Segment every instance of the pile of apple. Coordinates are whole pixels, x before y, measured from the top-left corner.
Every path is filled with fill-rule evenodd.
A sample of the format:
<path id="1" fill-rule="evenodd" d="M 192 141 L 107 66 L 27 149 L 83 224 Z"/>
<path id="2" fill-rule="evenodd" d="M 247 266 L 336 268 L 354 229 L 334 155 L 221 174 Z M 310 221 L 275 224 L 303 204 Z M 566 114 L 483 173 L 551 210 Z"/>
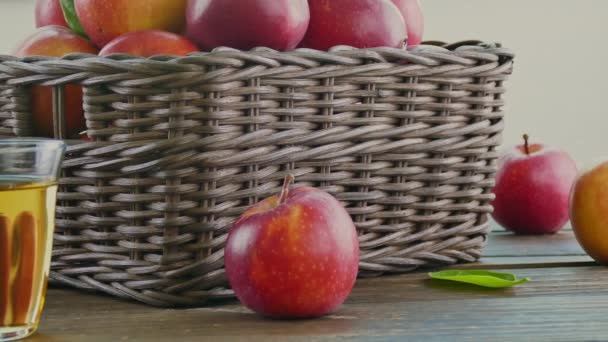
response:
<path id="1" fill-rule="evenodd" d="M 106 56 L 121 53 L 144 57 L 163 54 L 179 56 L 228 46 L 242 51 L 263 46 L 285 52 L 299 47 L 326 50 L 339 44 L 360 48 L 383 46 L 399 48 L 420 45 L 423 34 L 424 23 L 419 0 L 36 0 L 36 24 L 39 29 L 22 43 L 13 53 L 18 57 L 37 55 L 57 57 L 77 52 Z M 314 317 L 332 312 L 343 303 L 354 285 L 358 271 L 359 251 L 357 232 L 349 214 L 334 197 L 318 189 L 308 188 L 291 189 L 289 176 L 281 193 L 259 203 L 247 211 L 233 226 L 225 246 L 225 260 L 227 276 L 234 291 L 243 304 L 264 315 L 275 317 Z M 500 224 L 516 233 L 529 234 L 556 233 L 571 218 L 579 242 L 592 257 L 601 262 L 608 263 L 608 162 L 580 175 L 574 162 L 567 153 L 539 144 L 530 144 L 525 136 L 525 142 L 502 155 L 496 180 L 493 218 Z M 31 94 L 35 136 L 52 137 L 51 89 L 36 86 Z M 82 89 L 75 84 L 66 88 L 67 128 L 69 137 L 75 137 L 86 128 L 82 107 Z"/>
<path id="2" fill-rule="evenodd" d="M 421 44 L 424 22 L 419 0 L 103 0 L 37 0 L 35 14 L 37 30 L 15 49 L 14 56 L 21 57 L 36 55 L 60 57 L 69 53 L 86 53 L 104 56 L 121 53 L 144 57 L 159 55 L 171 55 L 180 56 L 199 51 L 208 51 L 218 47 L 229 47 L 246 51 L 256 47 L 266 47 L 285 52 L 299 47 L 325 50 L 341 44 L 360 48 L 384 46 L 393 47 L 415 46 Z M 36 87 L 33 92 L 32 110 L 35 136 L 52 138 L 51 92 L 49 88 Z M 78 138 L 86 128 L 82 107 L 82 89 L 74 85 L 66 88 L 66 117 L 68 138 Z"/>
<path id="3" fill-rule="evenodd" d="M 158 55 L 185 55 L 198 51 L 209 51 L 218 47 L 228 47 L 243 50 L 265 47 L 281 51 L 303 48 L 327 50 L 340 44 L 357 48 L 380 47 L 404 48 L 419 45 L 422 39 L 424 23 L 419 0 L 37 0 L 35 17 L 38 29 L 15 50 L 14 55 L 21 58 L 34 55 L 59 57 L 71 53 L 85 53 L 105 56 L 122 53 L 143 57 Z M 292 180 L 288 177 L 281 193 L 259 203 L 246 212 L 232 227 L 225 248 L 225 262 L 228 279 L 237 296 L 245 305 L 264 315 L 275 317 L 313 317 L 330 313 L 340 306 L 349 294 L 357 278 L 359 258 L 358 234 L 350 217 L 339 201 L 327 193 L 313 188 L 289 188 Z M 32 112 L 34 120 L 34 135 L 42 137 L 52 137 L 52 91 L 45 87 L 33 87 L 32 92 Z M 67 130 L 68 138 L 75 138 L 86 129 L 82 105 L 82 89 L 77 85 L 69 85 L 65 93 Z"/>
<path id="4" fill-rule="evenodd" d="M 524 134 L 524 144 L 512 147 L 501 155 L 494 190 L 495 198 L 492 203 L 494 210 L 491 216 L 506 229 L 518 234 L 533 234 L 537 235 L 558 233 L 570 219 L 577 240 L 586 253 L 599 263 L 608 265 L 608 161 L 598 163 L 585 170 L 579 170 L 575 162 L 567 152 L 544 144 L 529 143 L 528 136 Z"/>

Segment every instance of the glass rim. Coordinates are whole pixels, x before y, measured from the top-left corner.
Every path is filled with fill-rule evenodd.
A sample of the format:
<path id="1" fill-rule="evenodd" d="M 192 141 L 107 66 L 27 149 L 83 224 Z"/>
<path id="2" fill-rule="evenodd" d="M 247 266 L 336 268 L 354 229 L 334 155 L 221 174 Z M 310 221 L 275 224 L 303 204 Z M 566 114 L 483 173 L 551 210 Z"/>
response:
<path id="1" fill-rule="evenodd" d="M 63 147 L 67 145 L 62 140 L 47 138 L 4 138 L 0 140 L 0 145 L 55 145 L 58 147 Z"/>

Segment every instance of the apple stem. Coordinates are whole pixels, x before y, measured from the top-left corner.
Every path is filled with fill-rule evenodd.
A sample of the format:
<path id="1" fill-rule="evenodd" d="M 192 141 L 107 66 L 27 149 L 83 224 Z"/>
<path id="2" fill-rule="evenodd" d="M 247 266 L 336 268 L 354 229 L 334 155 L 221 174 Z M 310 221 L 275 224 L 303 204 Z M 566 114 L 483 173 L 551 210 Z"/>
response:
<path id="1" fill-rule="evenodd" d="M 281 192 L 279 196 L 278 203 L 278 205 L 282 204 L 288 196 L 289 190 L 290 185 L 295 181 L 295 177 L 291 174 L 288 174 L 285 178 Z"/>
<path id="2" fill-rule="evenodd" d="M 523 136 L 524 142 L 524 148 L 526 155 L 530 155 L 529 144 L 529 138 L 528 134 L 524 134 Z"/>

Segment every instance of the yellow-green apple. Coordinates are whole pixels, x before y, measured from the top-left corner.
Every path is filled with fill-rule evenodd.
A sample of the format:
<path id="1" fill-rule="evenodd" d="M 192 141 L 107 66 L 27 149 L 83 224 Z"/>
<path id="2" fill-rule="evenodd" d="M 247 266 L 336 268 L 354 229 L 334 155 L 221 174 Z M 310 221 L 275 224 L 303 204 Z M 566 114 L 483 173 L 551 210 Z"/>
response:
<path id="1" fill-rule="evenodd" d="M 336 45 L 346 45 L 361 48 L 385 46 L 392 47 L 401 47 L 407 35 L 404 19 L 396 5 L 390 0 L 309 0 L 310 12 L 310 22 L 308 30 L 301 45 L 305 47 L 321 50 L 327 50 Z"/>
<path id="2" fill-rule="evenodd" d="M 105 46 L 99 53 L 100 56 L 105 56 L 116 53 L 127 53 L 135 56 L 146 57 L 157 55 L 170 55 L 181 56 L 198 51 L 197 46 L 185 37 L 169 32 L 157 30 L 146 30 L 127 33 L 114 39 Z"/>
<path id="3" fill-rule="evenodd" d="M 494 208 L 492 215 L 496 222 L 505 228 L 519 234 L 543 234 L 554 233 L 560 230 L 569 219 L 569 201 L 570 191 L 577 175 L 577 165 L 566 152 L 540 144 L 529 144 L 527 135 L 524 135 L 525 144 L 516 146 L 506 153 L 502 155 L 499 161 L 494 190 L 495 198 L 492 204 Z"/>
<path id="4" fill-rule="evenodd" d="M 108 42 L 121 35 L 129 32 L 153 29 L 169 31 L 176 33 L 181 33 L 185 26 L 185 18 L 186 0 L 75 0 L 74 5 L 81 24 L 89 38 L 100 48 L 104 47 Z"/>
<path id="5" fill-rule="evenodd" d="M 407 46 L 416 46 L 421 43 L 424 31 L 424 18 L 421 6 L 419 0 L 392 0 L 394 4 L 398 7 L 405 21 L 407 34 Z"/>
<path id="6" fill-rule="evenodd" d="M 291 179 L 287 178 L 281 193 L 263 200 L 246 211 L 233 226 L 229 234 L 225 248 L 225 266 L 228 279 L 237 297 L 243 304 L 261 315 L 278 318 L 307 318 L 321 316 L 332 312 L 341 306 L 352 290 L 358 271 L 359 249 L 357 232 L 349 215 L 339 202 L 331 195 L 318 189 L 307 187 L 288 188 Z"/>
<path id="7" fill-rule="evenodd" d="M 13 54 L 18 57 L 35 56 L 43 56 L 60 57 L 70 53 L 84 53 L 97 54 L 98 50 L 88 41 L 64 27 L 58 26 L 46 26 L 38 29 L 18 46 Z M 33 117 L 34 135 L 41 137 L 53 137 L 52 96 L 52 91 L 50 87 L 34 86 L 31 93 L 31 109 Z M 66 85 L 65 90 L 65 111 L 68 137 L 74 138 L 86 128 L 82 102 L 82 88 L 78 85 Z"/>
<path id="8" fill-rule="evenodd" d="M 66 27 L 68 26 L 64 17 L 64 15 L 61 7 L 60 0 L 37 0 L 35 8 L 35 22 L 37 29 L 44 26 L 55 25 Z"/>
<path id="9" fill-rule="evenodd" d="M 602 264 L 608 265 L 608 162 L 603 162 L 588 170 L 582 172 L 576 181 L 571 194 L 570 208 L 571 222 L 577 240 L 590 257 Z"/>
<path id="10" fill-rule="evenodd" d="M 282 51 L 293 49 L 300 43 L 307 29 L 310 15 L 307 0 L 190 0 L 188 4 L 187 17 L 187 36 L 196 41 L 203 50 L 209 50 L 221 46 L 231 47 L 242 50 L 247 50 L 262 46 Z"/>

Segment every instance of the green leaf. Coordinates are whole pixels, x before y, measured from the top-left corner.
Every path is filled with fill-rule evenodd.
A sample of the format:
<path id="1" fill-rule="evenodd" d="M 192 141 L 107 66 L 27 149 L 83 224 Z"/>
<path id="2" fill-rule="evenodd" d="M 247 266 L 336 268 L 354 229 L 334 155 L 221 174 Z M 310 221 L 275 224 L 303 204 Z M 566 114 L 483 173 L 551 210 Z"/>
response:
<path id="1" fill-rule="evenodd" d="M 65 19 L 70 29 L 76 33 L 88 39 L 88 37 L 83 28 L 78 17 L 74 4 L 74 0 L 61 0 L 60 2 Z"/>
<path id="2" fill-rule="evenodd" d="M 515 275 L 508 273 L 503 273 L 480 270 L 448 270 L 444 271 L 428 273 L 430 277 L 436 279 L 460 282 L 472 284 L 485 287 L 496 288 L 504 288 L 509 287 L 527 282 L 531 279 L 525 278 L 518 279 Z"/>

